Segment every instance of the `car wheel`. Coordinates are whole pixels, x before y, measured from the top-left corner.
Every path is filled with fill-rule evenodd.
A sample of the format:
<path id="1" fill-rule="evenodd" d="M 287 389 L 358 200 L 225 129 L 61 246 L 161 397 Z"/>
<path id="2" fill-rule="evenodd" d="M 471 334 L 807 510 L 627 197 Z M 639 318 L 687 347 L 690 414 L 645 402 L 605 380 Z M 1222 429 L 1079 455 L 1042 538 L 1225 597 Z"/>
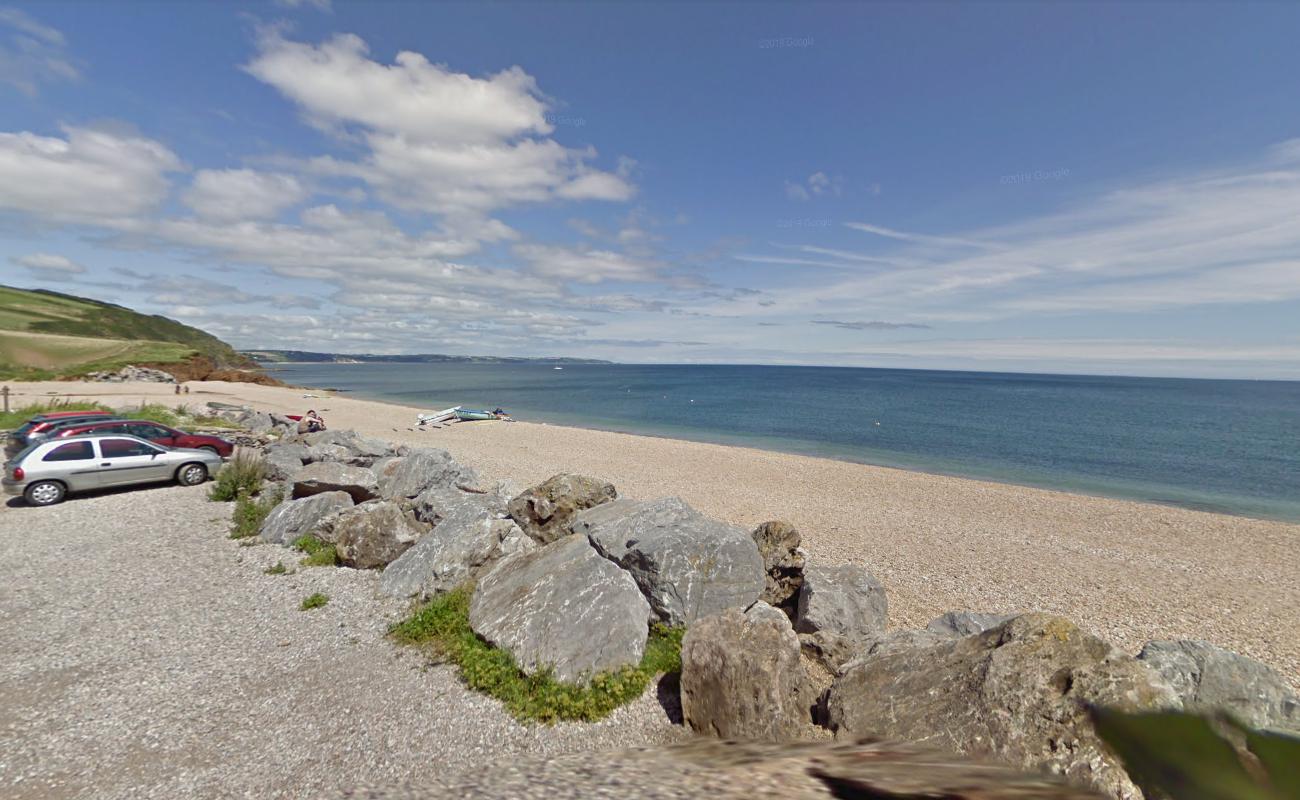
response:
<path id="1" fill-rule="evenodd" d="M 24 498 L 29 505 L 36 506 L 47 506 L 59 503 L 66 497 L 66 490 L 64 485 L 56 481 L 39 481 L 29 485 L 24 492 Z"/>
<path id="2" fill-rule="evenodd" d="M 208 470 L 204 465 L 192 463 L 181 466 L 177 473 L 177 480 L 181 485 L 192 486 L 200 484 L 206 481 L 208 477 Z"/>

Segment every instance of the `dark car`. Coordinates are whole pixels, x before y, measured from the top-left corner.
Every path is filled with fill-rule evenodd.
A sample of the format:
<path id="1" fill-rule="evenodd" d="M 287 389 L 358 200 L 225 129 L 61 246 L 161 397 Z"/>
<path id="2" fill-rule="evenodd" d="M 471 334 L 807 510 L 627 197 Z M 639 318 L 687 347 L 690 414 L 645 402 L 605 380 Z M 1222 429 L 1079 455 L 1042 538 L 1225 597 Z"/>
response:
<path id="1" fill-rule="evenodd" d="M 169 447 L 205 450 L 223 457 L 230 456 L 234 448 L 233 444 L 216 436 L 187 433 L 156 422 L 144 420 L 109 420 L 80 423 L 58 427 L 51 438 L 64 438 L 89 434 L 126 434 Z"/>
<path id="2" fill-rule="evenodd" d="M 113 412 L 79 410 L 77 411 L 53 412 L 34 416 L 10 433 L 5 444 L 5 455 L 8 460 L 28 446 L 33 437 L 38 437 L 57 427 L 67 424 L 121 419 Z"/>

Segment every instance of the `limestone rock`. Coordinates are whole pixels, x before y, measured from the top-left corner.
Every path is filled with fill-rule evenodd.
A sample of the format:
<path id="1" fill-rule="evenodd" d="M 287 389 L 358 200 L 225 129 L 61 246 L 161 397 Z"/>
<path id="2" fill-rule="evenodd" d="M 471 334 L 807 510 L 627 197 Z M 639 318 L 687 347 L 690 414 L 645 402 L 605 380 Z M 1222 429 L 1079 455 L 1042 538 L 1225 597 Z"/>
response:
<path id="1" fill-rule="evenodd" d="M 333 519 L 327 540 L 335 543 L 339 559 L 344 565 L 360 569 L 371 569 L 389 564 L 404 553 L 426 533 L 427 528 L 418 522 L 410 512 L 404 511 L 398 504 L 387 501 L 376 501 L 362 504 L 344 511 Z"/>
<path id="2" fill-rule="evenodd" d="M 262 524 L 259 534 L 264 541 L 290 545 L 300 537 L 312 533 L 325 520 L 354 505 L 351 496 L 341 490 L 320 493 L 305 498 L 285 500 L 273 509 Z"/>
<path id="3" fill-rule="evenodd" d="M 565 473 L 558 474 L 518 495 L 508 504 L 508 512 L 524 532 L 542 545 L 570 534 L 569 524 L 577 512 L 617 499 L 617 492 L 612 484 L 582 475 Z"/>
<path id="4" fill-rule="evenodd" d="M 638 664 L 643 655 L 648 634 L 649 606 L 630 576 L 597 553 L 584 537 L 567 537 L 546 546 L 499 561 L 478 583 L 470 604 L 470 623 L 476 634 L 511 653 L 522 670 L 530 674 L 550 666 L 557 681 L 580 683 L 601 672 Z"/>
<path id="5" fill-rule="evenodd" d="M 448 516 L 459 513 L 468 513 L 462 506 L 476 513 L 483 513 L 499 518 L 505 518 L 506 499 L 494 490 L 482 493 L 464 491 L 453 487 L 443 486 L 433 486 L 420 493 L 411 503 L 417 517 L 428 524 L 435 525 Z"/>
<path id="6" fill-rule="evenodd" d="M 369 467 L 377 459 L 393 455 L 393 451 L 387 443 L 374 438 L 362 436 L 351 430 L 328 430 L 300 435 L 301 441 L 314 448 L 332 445 L 344 448 L 349 454 L 345 457 L 337 460 L 344 460 L 353 465 Z"/>
<path id="7" fill-rule="evenodd" d="M 1014 615 L 1004 615 L 980 612 L 960 611 L 949 611 L 928 623 L 926 630 L 953 638 L 977 634 L 1012 619 Z"/>
<path id="8" fill-rule="evenodd" d="M 517 538 L 524 536 L 512 521 L 496 517 L 481 501 L 475 498 L 445 508 L 431 532 L 386 567 L 380 582 L 381 590 L 390 595 L 401 598 L 416 596 L 426 598 L 452 589 L 475 574 L 478 568 L 504 553 L 504 540 L 509 539 L 512 552 L 519 550 Z"/>
<path id="9" fill-rule="evenodd" d="M 348 463 L 354 457 L 351 451 L 342 445 L 325 443 L 306 447 L 307 453 L 305 460 L 309 463 L 328 462 Z"/>
<path id="10" fill-rule="evenodd" d="M 304 464 L 310 451 L 305 445 L 290 443 L 278 443 L 267 446 L 263 451 L 263 459 L 266 470 L 266 476 L 268 480 L 277 481 L 289 480 L 295 476 Z"/>
<path id="11" fill-rule="evenodd" d="M 799 738 L 811 724 L 810 710 L 817 697 L 800 661 L 800 642 L 785 614 L 760 600 L 747 613 L 734 608 L 696 621 L 686 632 L 682 646 L 681 698 L 684 721 L 696 731 L 724 738 L 779 741 Z"/>
<path id="12" fill-rule="evenodd" d="M 293 497 L 299 498 L 330 491 L 346 491 L 357 504 L 376 498 L 379 494 L 375 474 L 369 469 L 351 466 L 336 462 L 316 462 L 303 467 L 293 478 Z"/>
<path id="13" fill-rule="evenodd" d="M 855 565 L 827 566 L 809 564 L 804 567 L 802 584 L 799 593 L 795 627 L 823 663 L 833 671 L 867 649 L 871 642 L 883 634 L 887 624 L 888 608 L 886 593 L 883 585 L 863 569 Z"/>
<path id="14" fill-rule="evenodd" d="M 752 535 L 764 563 L 766 574 L 766 584 L 762 599 L 773 606 L 785 606 L 795 601 L 801 585 L 805 558 L 800 546 L 801 537 L 798 531 L 791 523 L 783 521 L 769 521 L 761 524 L 755 529 Z"/>
<path id="15" fill-rule="evenodd" d="M 1227 711 L 1252 728 L 1269 728 L 1300 732 L 1300 701 L 1280 674 L 1264 664 L 1200 640 L 1148 641 L 1137 658 L 1154 669 L 1171 685 L 1189 711 Z"/>
<path id="16" fill-rule="evenodd" d="M 687 624 L 729 608 L 747 608 L 762 595 L 765 585 L 764 565 L 755 542 L 745 530 L 704 517 L 676 497 L 644 502 L 614 500 L 576 514 L 572 524 L 573 532 L 585 535 L 602 555 L 630 572 L 658 617 L 671 625 Z"/>
<path id="17" fill-rule="evenodd" d="M 1043 614 L 1025 614 L 977 635 L 920 647 L 888 649 L 849 665 L 831 688 L 828 706 L 829 722 L 837 738 L 860 737 L 916 741 L 958 753 L 990 757 L 1022 769 L 1042 768 L 1117 799 L 1141 796 L 1118 762 L 1098 739 L 1087 716 L 1086 705 L 1095 704 L 1135 711 L 1178 706 L 1178 699 L 1167 683 L 1144 665 L 1062 618 Z"/>
<path id="18" fill-rule="evenodd" d="M 377 472 L 380 495 L 388 499 L 414 498 L 431 487 L 442 486 L 453 488 L 459 485 L 471 486 L 477 483 L 479 477 L 475 471 L 456 462 L 445 450 L 419 449 L 404 457 L 385 459 L 383 465 Z"/>

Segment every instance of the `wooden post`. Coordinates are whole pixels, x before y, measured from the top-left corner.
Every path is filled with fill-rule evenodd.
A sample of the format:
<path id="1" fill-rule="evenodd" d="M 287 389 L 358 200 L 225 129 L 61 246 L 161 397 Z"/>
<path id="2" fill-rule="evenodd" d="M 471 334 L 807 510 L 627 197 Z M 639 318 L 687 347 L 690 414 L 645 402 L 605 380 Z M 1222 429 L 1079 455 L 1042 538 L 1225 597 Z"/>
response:
<path id="1" fill-rule="evenodd" d="M 8 414 L 10 411 L 10 389 L 6 384 L 0 391 L 3 396 L 3 401 L 4 413 Z"/>

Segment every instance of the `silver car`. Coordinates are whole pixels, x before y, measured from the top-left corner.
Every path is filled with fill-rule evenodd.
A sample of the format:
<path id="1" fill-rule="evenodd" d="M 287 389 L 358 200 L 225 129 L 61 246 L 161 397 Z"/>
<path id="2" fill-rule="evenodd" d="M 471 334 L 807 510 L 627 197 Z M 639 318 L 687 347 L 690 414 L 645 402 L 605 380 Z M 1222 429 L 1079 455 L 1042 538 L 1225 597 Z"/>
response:
<path id="1" fill-rule="evenodd" d="M 30 445 L 6 464 L 0 481 L 6 494 L 23 496 L 29 505 L 46 506 L 61 502 L 68 493 L 154 482 L 175 481 L 183 485 L 196 485 L 204 482 L 222 463 L 220 456 L 205 450 L 170 448 L 125 434 L 104 434 L 55 439 Z"/>

